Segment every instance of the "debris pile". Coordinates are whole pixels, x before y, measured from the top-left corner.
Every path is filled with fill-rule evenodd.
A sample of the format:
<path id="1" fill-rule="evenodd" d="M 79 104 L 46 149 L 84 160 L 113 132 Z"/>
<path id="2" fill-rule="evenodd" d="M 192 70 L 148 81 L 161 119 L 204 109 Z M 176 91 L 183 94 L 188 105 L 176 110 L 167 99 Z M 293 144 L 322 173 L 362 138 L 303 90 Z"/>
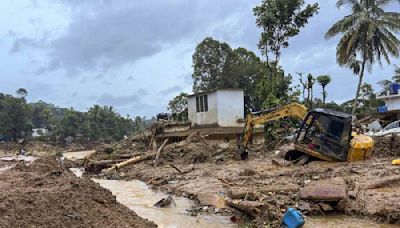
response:
<path id="1" fill-rule="evenodd" d="M 124 166 L 133 164 L 148 160 L 154 159 L 154 163 L 157 165 L 168 164 L 195 164 L 210 161 L 218 162 L 235 157 L 235 145 L 228 143 L 222 143 L 218 145 L 212 145 L 208 143 L 205 137 L 201 135 L 199 131 L 196 131 L 184 140 L 177 142 L 171 143 L 167 140 L 155 151 L 149 149 L 150 147 L 148 144 L 154 139 L 141 135 L 125 139 L 111 146 L 103 146 L 97 149 L 95 154 L 88 158 L 85 164 L 86 171 L 94 173 L 99 172 L 106 168 L 110 168 L 107 172 L 120 168 Z"/>
<path id="2" fill-rule="evenodd" d="M 124 206 L 116 202 L 115 197 L 107 190 L 90 180 L 76 177 L 70 170 L 65 168 L 54 156 L 40 158 L 28 166 L 23 163 L 19 163 L 13 168 L 5 172 L 0 175 L 0 213 L 1 227 L 157 227 L 153 223 L 139 217 L 135 213 Z"/>
<path id="3" fill-rule="evenodd" d="M 374 141 L 374 155 L 377 157 L 398 156 L 400 155 L 400 135 L 396 134 L 389 134 L 389 135 L 373 137 Z"/>

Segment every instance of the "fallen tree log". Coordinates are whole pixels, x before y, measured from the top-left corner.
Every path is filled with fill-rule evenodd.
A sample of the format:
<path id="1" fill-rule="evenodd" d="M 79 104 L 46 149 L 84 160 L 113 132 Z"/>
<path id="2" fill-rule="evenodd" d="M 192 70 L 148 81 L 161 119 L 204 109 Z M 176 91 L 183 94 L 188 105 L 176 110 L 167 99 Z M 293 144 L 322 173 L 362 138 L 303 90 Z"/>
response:
<path id="1" fill-rule="evenodd" d="M 157 151 L 156 154 L 155 159 L 155 163 L 156 165 L 159 161 L 159 159 L 161 155 L 161 153 L 163 149 L 166 145 L 168 143 L 169 139 L 166 139 Z"/>
<path id="2" fill-rule="evenodd" d="M 127 159 L 117 159 L 115 160 L 104 160 L 98 161 L 90 160 L 86 163 L 84 167 L 85 167 L 85 171 L 92 172 L 98 172 L 105 168 L 111 167 L 113 165 L 117 163 L 119 163 L 124 161 Z"/>
<path id="3" fill-rule="evenodd" d="M 137 156 L 122 162 L 114 165 L 111 167 L 102 171 L 102 172 L 107 173 L 109 173 L 115 170 L 117 170 L 125 166 L 134 164 L 147 160 L 152 159 L 156 154 L 155 152 L 151 152 L 140 156 Z"/>
<path id="4" fill-rule="evenodd" d="M 249 200 L 247 199 L 255 200 L 259 198 L 259 194 L 256 192 L 250 189 L 242 188 L 232 188 L 228 190 L 228 196 L 232 199 L 244 199 Z"/>
<path id="5" fill-rule="evenodd" d="M 393 176 L 382 178 L 379 180 L 374 181 L 370 182 L 367 183 L 362 186 L 362 189 L 369 189 L 380 188 L 393 183 L 393 182 L 400 181 L 400 175 L 395 175 L 397 176 Z"/>
<path id="6" fill-rule="evenodd" d="M 255 201 L 236 200 L 227 200 L 227 205 L 229 205 L 229 206 L 237 209 L 244 212 L 249 215 L 255 217 L 259 214 L 260 214 L 261 210 L 264 205 L 265 204 Z"/>

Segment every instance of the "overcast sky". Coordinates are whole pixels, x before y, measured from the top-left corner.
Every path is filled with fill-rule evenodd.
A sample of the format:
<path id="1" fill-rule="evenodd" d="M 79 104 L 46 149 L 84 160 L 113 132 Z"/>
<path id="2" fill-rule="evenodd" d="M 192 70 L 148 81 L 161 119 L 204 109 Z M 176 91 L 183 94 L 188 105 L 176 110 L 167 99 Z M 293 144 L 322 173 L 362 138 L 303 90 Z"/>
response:
<path id="1" fill-rule="evenodd" d="M 122 114 L 137 115 L 150 117 L 166 110 L 167 102 L 182 91 L 190 93 L 192 85 L 192 66 L 191 57 L 197 44 L 208 35 L 228 43 L 235 48 L 241 46 L 259 53 L 256 46 L 261 32 L 256 28 L 252 8 L 262 0 L 47 0 L 16 0 L 1 2 L 0 27 L 0 92 L 14 94 L 17 89 L 21 87 L 28 89 L 28 101 L 42 100 L 63 107 L 73 107 L 78 110 L 84 111 L 94 104 L 112 105 Z M 281 63 L 287 73 L 304 72 L 315 75 L 330 74 L 334 81 L 327 87 L 328 99 L 339 103 L 354 97 L 357 79 L 349 70 L 338 67 L 335 61 L 335 50 L 338 39 L 325 40 L 323 36 L 327 29 L 336 21 L 348 13 L 348 9 L 336 9 L 334 0 L 308 0 L 309 3 L 319 2 L 320 11 L 301 32 L 298 36 L 290 40 L 290 47 L 283 51 Z M 375 66 L 372 72 L 366 76 L 366 81 L 373 84 L 377 90 L 376 82 L 383 79 L 390 79 L 393 73 L 393 66 Z M 391 6 L 389 10 L 400 11 L 399 6 Z M 393 59 L 392 64 L 399 64 L 399 59 Z M 320 88 L 313 93 L 320 97 Z"/>

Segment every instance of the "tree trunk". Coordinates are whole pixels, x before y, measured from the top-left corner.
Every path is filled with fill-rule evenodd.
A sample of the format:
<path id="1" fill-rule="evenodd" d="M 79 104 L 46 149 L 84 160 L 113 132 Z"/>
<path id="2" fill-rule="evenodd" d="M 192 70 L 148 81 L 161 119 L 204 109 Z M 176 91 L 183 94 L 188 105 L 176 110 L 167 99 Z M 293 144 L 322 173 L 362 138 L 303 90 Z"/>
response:
<path id="1" fill-rule="evenodd" d="M 366 60 L 364 57 L 362 64 L 361 70 L 360 72 L 358 86 L 357 88 L 355 100 L 354 99 L 352 110 L 353 122 L 355 121 L 355 117 L 354 119 L 356 108 L 357 108 L 358 98 L 360 93 L 360 89 L 362 84 L 364 73 L 366 61 Z"/>
<path id="2" fill-rule="evenodd" d="M 326 94 L 325 91 L 325 86 L 322 86 L 323 92 L 323 107 L 325 107 Z"/>

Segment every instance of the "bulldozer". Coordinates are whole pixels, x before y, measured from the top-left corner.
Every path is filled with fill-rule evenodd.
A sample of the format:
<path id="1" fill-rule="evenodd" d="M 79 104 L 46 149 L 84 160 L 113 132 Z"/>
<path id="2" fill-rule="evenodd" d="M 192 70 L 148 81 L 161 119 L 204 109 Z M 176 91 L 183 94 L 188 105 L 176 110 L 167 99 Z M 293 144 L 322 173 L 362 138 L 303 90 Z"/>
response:
<path id="1" fill-rule="evenodd" d="M 296 130 L 292 150 L 286 151 L 285 158 L 289 160 L 299 159 L 303 155 L 327 161 L 352 161 L 363 160 L 371 157 L 374 144 L 373 139 L 366 135 L 353 131 L 352 122 L 352 117 L 350 114 L 322 108 L 319 108 L 309 111 L 304 105 L 296 103 L 292 103 L 287 105 L 255 113 L 251 113 L 247 115 L 244 130 L 239 140 L 238 147 L 239 154 L 242 160 L 246 160 L 248 157 L 247 147 L 251 140 L 253 130 L 256 125 L 261 125 L 266 123 L 284 118 L 290 117 L 299 119 L 301 122 L 299 129 Z"/>

